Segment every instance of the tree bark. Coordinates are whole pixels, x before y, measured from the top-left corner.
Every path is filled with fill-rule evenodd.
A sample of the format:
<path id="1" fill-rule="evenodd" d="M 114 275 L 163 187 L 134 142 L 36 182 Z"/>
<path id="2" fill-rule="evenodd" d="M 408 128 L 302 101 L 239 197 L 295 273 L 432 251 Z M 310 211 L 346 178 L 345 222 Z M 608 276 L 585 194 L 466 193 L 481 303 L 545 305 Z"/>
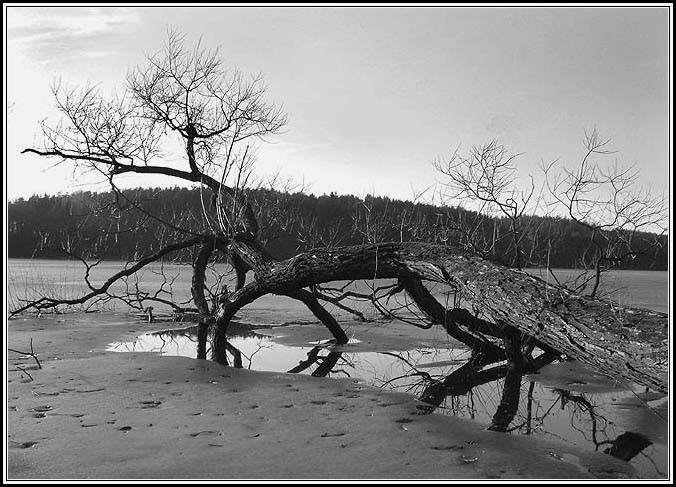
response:
<path id="1" fill-rule="evenodd" d="M 225 337 L 227 325 L 236 311 L 267 293 L 286 295 L 308 286 L 338 280 L 372 279 L 376 278 L 409 279 L 446 283 L 459 294 L 463 306 L 444 311 L 443 318 L 435 321 L 448 325 L 450 318 L 457 317 L 454 324 L 487 343 L 481 332 L 507 330 L 516 331 L 535 340 L 547 351 L 556 351 L 578 360 L 613 378 L 635 382 L 658 391 L 667 392 L 668 360 L 668 316 L 662 313 L 619 306 L 611 302 L 582 296 L 561 287 L 555 286 L 524 272 L 510 269 L 455 248 L 422 243 L 387 243 L 370 245 L 311 250 L 284 261 L 266 263 L 266 272 L 258 275 L 256 280 L 223 298 L 216 315 L 216 336 Z M 441 312 L 433 303 L 422 310 L 438 316 Z M 409 290 L 416 302 L 430 297 Z"/>
<path id="2" fill-rule="evenodd" d="M 228 246 L 229 257 L 235 268 L 237 276 L 237 292 L 244 288 L 246 270 L 250 269 L 254 271 L 256 282 L 264 282 L 272 272 L 277 263 L 274 259 L 255 239 L 249 231 L 239 235 Z M 348 342 L 347 336 L 333 316 L 323 307 L 312 293 L 304 289 L 298 288 L 291 288 L 285 291 L 281 291 L 274 294 L 284 295 L 302 302 L 327 328 L 332 334 L 337 343 L 344 344 Z M 222 298 L 227 301 L 227 295 Z M 223 336 L 218 340 L 223 341 Z"/>

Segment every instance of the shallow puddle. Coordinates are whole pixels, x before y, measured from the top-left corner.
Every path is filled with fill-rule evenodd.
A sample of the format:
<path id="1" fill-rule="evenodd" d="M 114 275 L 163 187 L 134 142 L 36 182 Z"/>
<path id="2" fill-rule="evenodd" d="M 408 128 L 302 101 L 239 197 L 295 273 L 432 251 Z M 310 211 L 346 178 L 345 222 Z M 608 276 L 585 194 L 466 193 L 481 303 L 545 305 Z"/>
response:
<path id="1" fill-rule="evenodd" d="M 664 478 L 668 471 L 668 404 L 665 395 L 648 393 L 640 388 L 618 387 L 609 380 L 572 363 L 553 364 L 542 369 L 539 374 L 506 378 L 498 363 L 485 377 L 455 378 L 470 355 L 470 350 L 444 345 L 438 348 L 422 348 L 411 350 L 367 351 L 357 339 L 336 348 L 322 342 L 306 342 L 301 346 L 284 345 L 269 336 L 249 330 L 230 337 L 229 342 L 241 352 L 242 367 L 255 370 L 300 373 L 326 377 L 348 377 L 358 379 L 372 386 L 409 393 L 418 398 L 430 398 L 431 404 L 420 402 L 420 414 L 435 413 L 451 415 L 476 420 L 490 428 L 510 434 L 533 435 L 560 439 L 587 448 L 608 453 L 628 460 L 643 478 Z M 175 356 L 197 357 L 196 327 L 143 334 L 132 341 L 111 343 L 106 350 L 120 352 L 152 352 Z"/>

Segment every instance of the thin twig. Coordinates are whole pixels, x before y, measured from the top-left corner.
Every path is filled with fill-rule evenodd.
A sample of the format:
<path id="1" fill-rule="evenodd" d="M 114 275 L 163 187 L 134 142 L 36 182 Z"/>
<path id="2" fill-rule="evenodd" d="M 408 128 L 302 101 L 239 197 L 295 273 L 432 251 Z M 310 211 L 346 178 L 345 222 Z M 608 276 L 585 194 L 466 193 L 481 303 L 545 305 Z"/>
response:
<path id="1" fill-rule="evenodd" d="M 38 368 L 42 368 L 41 364 L 36 355 L 34 352 L 33 345 L 33 341 L 31 337 L 30 342 L 30 347 L 31 351 L 29 352 L 24 352 L 16 350 L 9 348 L 6 350 L 16 353 L 24 355 L 28 355 L 32 357 L 36 361 Z"/>
<path id="2" fill-rule="evenodd" d="M 34 379 L 31 374 L 20 366 L 17 365 L 16 367 L 21 371 L 25 373 L 31 380 L 32 382 Z"/>

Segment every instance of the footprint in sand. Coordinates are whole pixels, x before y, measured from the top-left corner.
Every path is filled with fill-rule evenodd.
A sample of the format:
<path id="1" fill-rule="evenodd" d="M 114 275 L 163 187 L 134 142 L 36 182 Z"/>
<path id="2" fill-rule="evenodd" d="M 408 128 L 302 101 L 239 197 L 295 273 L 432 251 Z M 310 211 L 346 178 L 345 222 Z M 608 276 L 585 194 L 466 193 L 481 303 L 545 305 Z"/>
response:
<path id="1" fill-rule="evenodd" d="M 471 464 L 478 461 L 478 457 L 476 457 L 468 455 L 461 455 L 457 458 L 461 464 Z"/>
<path id="2" fill-rule="evenodd" d="M 53 406 L 48 405 L 45 405 L 41 406 L 37 406 L 31 409 L 31 411 L 38 412 L 38 413 L 42 412 L 46 412 L 50 411 L 54 409 Z"/>
<path id="3" fill-rule="evenodd" d="M 464 446 L 460 445 L 449 445 L 447 446 L 434 446 L 430 447 L 431 449 L 436 450 L 444 451 L 453 450 L 460 450 L 464 449 Z"/>
<path id="4" fill-rule="evenodd" d="M 156 408 L 160 406 L 161 405 L 161 401 L 140 401 L 139 404 L 141 404 L 141 408 L 143 409 L 152 408 Z"/>
<path id="5" fill-rule="evenodd" d="M 32 393 L 37 396 L 55 396 L 59 395 L 59 392 L 46 392 L 34 391 L 33 389 Z"/>
<path id="6" fill-rule="evenodd" d="M 202 431 L 194 433 L 189 434 L 189 436 L 193 437 L 202 436 L 223 436 L 222 432 L 210 430 L 205 430 L 207 431 Z"/>
<path id="7" fill-rule="evenodd" d="M 32 448 L 38 444 L 38 441 L 18 442 L 11 440 L 9 442 L 9 447 L 12 448 L 18 448 L 23 449 Z"/>

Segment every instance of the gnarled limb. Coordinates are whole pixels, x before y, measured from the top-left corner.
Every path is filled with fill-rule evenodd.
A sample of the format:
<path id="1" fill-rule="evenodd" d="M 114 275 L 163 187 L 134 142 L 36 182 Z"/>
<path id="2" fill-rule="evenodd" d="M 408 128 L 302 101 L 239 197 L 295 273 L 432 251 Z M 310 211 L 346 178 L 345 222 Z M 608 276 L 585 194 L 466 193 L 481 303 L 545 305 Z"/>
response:
<path id="1" fill-rule="evenodd" d="M 246 269 L 251 269 L 255 272 L 256 282 L 263 282 L 277 264 L 270 254 L 265 251 L 259 243 L 254 240 L 252 235 L 247 233 L 237 236 L 228 246 L 229 255 L 238 273 L 237 291 L 243 288 Z M 348 337 L 335 319 L 318 301 L 312 293 L 304 289 L 293 289 L 293 290 L 275 293 L 281 295 L 287 296 L 300 301 L 310 310 L 333 335 L 337 343 L 343 344 L 348 342 Z"/>
<path id="2" fill-rule="evenodd" d="M 246 281 L 246 274 L 249 269 L 244 262 L 237 254 L 233 253 L 229 253 L 228 256 L 233 267 L 236 273 L 236 279 L 237 277 L 236 286 L 236 290 L 241 289 L 245 285 Z"/>
<path id="3" fill-rule="evenodd" d="M 417 306 L 431 318 L 436 323 L 444 327 L 449 335 L 466 344 L 475 352 L 480 354 L 493 356 L 497 359 L 502 359 L 506 358 L 504 352 L 498 347 L 483 337 L 466 331 L 461 328 L 453 313 L 453 310 L 446 310 L 432 295 L 419 278 L 411 277 L 399 278 L 400 283 L 409 294 Z M 491 329 L 493 336 L 504 336 L 504 331 L 499 329 L 491 324 L 475 318 L 474 320 Z"/>
<path id="4" fill-rule="evenodd" d="M 46 309 L 54 308 L 60 305 L 71 305 L 82 304 L 98 296 L 105 294 L 114 283 L 123 278 L 131 275 L 138 271 L 147 265 L 160 259 L 169 253 L 196 245 L 208 239 L 208 237 L 196 237 L 185 241 L 172 244 L 166 246 L 154 254 L 143 258 L 130 267 L 116 273 L 107 279 L 102 285 L 97 288 L 90 285 L 92 291 L 78 298 L 68 299 L 61 299 L 45 297 L 32 301 L 21 307 L 10 312 L 10 318 L 22 312 L 32 308 L 39 311 Z"/>
<path id="5" fill-rule="evenodd" d="M 193 300 L 201 316 L 206 317 L 210 315 L 209 307 L 205 295 L 205 274 L 207 264 L 212 253 L 215 248 L 215 244 L 214 240 L 208 240 L 201 245 L 198 251 L 197 256 L 193 265 L 193 273 L 191 283 L 191 292 Z"/>
<path id="6" fill-rule="evenodd" d="M 191 290 L 193 300 L 200 314 L 200 321 L 198 327 L 198 335 L 197 358 L 202 360 L 206 359 L 206 346 L 210 324 L 213 322 L 205 295 L 205 272 L 208 261 L 215 247 L 214 239 L 205 242 L 200 246 L 197 256 L 193 265 L 193 270 Z"/>
<path id="7" fill-rule="evenodd" d="M 308 291 L 303 289 L 300 289 L 286 294 L 286 296 L 296 299 L 302 302 L 330 331 L 338 344 L 344 344 L 348 343 L 348 337 L 333 316 L 320 304 L 313 294 Z"/>

